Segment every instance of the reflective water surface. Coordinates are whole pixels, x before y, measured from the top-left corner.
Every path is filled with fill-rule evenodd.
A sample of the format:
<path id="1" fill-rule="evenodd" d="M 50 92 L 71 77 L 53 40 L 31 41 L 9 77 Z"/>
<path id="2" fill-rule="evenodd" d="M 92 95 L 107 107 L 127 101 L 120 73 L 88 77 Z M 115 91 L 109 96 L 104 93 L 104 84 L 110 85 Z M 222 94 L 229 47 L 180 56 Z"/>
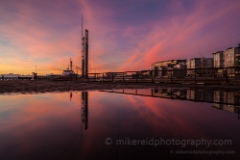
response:
<path id="1" fill-rule="evenodd" d="M 190 157 L 194 159 L 238 159 L 240 154 L 240 128 L 239 93 L 225 90 L 210 91 L 194 89 L 155 88 L 157 89 L 115 90 L 109 90 L 82 92 L 45 93 L 37 94 L 6 94 L 0 95 L 0 160 L 17 159 L 117 159 L 172 159 Z M 211 145 L 207 144 L 211 141 Z"/>

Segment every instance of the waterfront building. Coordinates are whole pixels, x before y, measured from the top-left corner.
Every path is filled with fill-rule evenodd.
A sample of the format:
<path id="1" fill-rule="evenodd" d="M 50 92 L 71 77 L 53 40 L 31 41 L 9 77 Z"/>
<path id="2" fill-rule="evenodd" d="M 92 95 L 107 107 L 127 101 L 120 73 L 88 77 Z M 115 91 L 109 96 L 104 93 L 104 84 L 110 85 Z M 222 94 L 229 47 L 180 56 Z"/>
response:
<path id="1" fill-rule="evenodd" d="M 240 76 L 240 68 L 239 70 L 240 64 L 239 66 L 240 60 L 240 45 L 239 43 L 238 47 L 231 47 L 227 48 L 227 50 L 223 52 L 224 64 L 224 66 L 227 76 L 230 77 Z"/>
<path id="2" fill-rule="evenodd" d="M 187 60 L 166 60 L 168 61 L 164 61 L 156 62 L 152 64 L 152 68 L 154 76 L 155 77 L 160 77 L 158 78 L 166 77 L 175 76 L 175 77 L 182 74 L 185 76 L 186 74 L 186 64 Z"/>
<path id="3" fill-rule="evenodd" d="M 215 68 L 215 72 L 217 77 L 223 77 L 225 75 L 224 71 L 223 67 L 224 69 L 224 55 L 223 53 L 225 52 L 221 51 L 217 51 L 217 52 L 212 53 L 214 57 L 214 63 L 213 67 Z"/>
<path id="4" fill-rule="evenodd" d="M 224 60 L 223 51 L 219 51 L 212 53 L 214 57 L 214 68 L 223 68 L 224 66 Z"/>
<path id="5" fill-rule="evenodd" d="M 195 73 L 195 69 L 197 69 L 201 68 L 200 59 L 202 58 L 194 58 L 187 60 L 187 70 L 188 68 L 187 72 L 187 76 L 195 76 L 196 72 Z"/>
<path id="6" fill-rule="evenodd" d="M 193 58 L 189 60 L 188 59 L 187 65 L 188 69 L 187 74 L 187 76 L 195 76 L 208 77 L 213 76 L 213 58 L 206 58 L 202 57 L 204 58 Z"/>
<path id="7" fill-rule="evenodd" d="M 177 64 L 172 67 L 174 68 L 170 68 L 168 72 L 168 77 L 170 77 L 172 73 L 172 76 L 174 78 L 185 78 L 186 76 L 187 71 L 187 67 L 186 63 L 179 63 L 181 64 Z"/>

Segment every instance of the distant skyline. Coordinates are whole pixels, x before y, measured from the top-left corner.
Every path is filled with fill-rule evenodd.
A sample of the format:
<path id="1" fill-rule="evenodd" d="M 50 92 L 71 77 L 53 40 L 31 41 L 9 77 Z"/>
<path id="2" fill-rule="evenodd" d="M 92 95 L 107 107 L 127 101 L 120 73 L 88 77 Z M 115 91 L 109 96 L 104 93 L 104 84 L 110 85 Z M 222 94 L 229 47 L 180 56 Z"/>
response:
<path id="1" fill-rule="evenodd" d="M 59 73 L 69 65 L 69 59 L 72 58 L 73 64 L 81 67 L 81 13 L 84 17 L 84 29 L 89 29 L 89 72 L 96 72 L 115 71 L 140 70 L 150 68 L 152 63 L 158 61 L 174 59 L 187 59 L 197 57 L 201 57 L 199 51 L 205 57 L 213 57 L 212 53 L 220 50 L 224 51 L 229 47 L 236 47 L 240 41 L 240 23 L 239 19 L 240 11 L 240 1 L 236 0 L 161 0 L 94 0 L 53 0 L 49 1 L 45 0 L 0 0 L 0 74 L 6 74 L 10 73 L 21 74 L 29 74 L 35 71 L 35 66 L 37 66 L 38 74 Z"/>

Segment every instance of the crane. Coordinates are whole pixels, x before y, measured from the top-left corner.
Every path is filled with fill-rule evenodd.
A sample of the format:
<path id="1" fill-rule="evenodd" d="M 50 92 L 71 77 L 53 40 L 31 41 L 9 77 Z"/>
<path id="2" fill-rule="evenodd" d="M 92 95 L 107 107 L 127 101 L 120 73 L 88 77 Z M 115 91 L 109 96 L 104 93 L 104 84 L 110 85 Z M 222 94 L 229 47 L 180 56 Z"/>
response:
<path id="1" fill-rule="evenodd" d="M 199 52 L 200 56 L 202 56 L 202 58 L 204 58 L 202 54 Z"/>
<path id="2" fill-rule="evenodd" d="M 76 72 L 78 75 L 78 70 L 79 70 L 83 69 L 77 66 L 76 67 Z"/>

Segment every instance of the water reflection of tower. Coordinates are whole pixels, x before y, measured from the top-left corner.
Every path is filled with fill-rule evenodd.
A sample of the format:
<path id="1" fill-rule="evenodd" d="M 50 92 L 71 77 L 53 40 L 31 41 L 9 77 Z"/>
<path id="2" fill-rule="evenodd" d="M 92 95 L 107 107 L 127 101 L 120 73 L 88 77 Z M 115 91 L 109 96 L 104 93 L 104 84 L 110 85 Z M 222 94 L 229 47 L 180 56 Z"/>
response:
<path id="1" fill-rule="evenodd" d="M 72 92 L 70 92 L 70 102 L 72 98 Z"/>
<path id="2" fill-rule="evenodd" d="M 88 128 L 88 92 L 82 92 L 82 121 L 84 124 L 84 129 L 87 130 Z"/>

